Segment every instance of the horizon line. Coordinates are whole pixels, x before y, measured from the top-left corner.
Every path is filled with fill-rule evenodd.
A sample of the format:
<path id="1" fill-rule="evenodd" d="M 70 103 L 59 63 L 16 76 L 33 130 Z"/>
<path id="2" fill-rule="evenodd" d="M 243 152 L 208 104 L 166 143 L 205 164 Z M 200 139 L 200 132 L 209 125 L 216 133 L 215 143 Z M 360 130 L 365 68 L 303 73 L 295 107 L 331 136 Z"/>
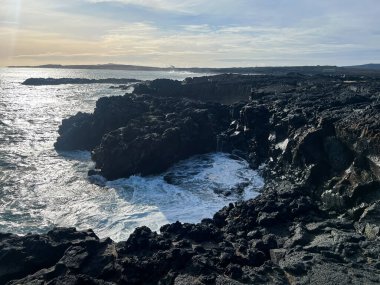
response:
<path id="1" fill-rule="evenodd" d="M 367 63 L 351 65 L 328 65 L 324 64 L 310 65 L 276 65 L 254 66 L 235 66 L 213 67 L 200 66 L 186 67 L 180 67 L 171 65 L 171 66 L 164 67 L 145 65 L 140 65 L 121 63 L 107 63 L 85 64 L 70 64 L 48 63 L 50 64 L 30 65 L 0 65 L 1 68 L 40 68 L 38 67 L 46 68 L 69 67 L 67 68 L 73 67 L 77 67 L 86 66 L 90 67 L 103 66 L 125 66 L 145 68 L 166 69 L 232 69 L 237 68 L 241 69 L 256 68 L 270 68 L 293 67 L 344 67 L 361 66 L 376 65 L 380 65 L 380 63 Z"/>

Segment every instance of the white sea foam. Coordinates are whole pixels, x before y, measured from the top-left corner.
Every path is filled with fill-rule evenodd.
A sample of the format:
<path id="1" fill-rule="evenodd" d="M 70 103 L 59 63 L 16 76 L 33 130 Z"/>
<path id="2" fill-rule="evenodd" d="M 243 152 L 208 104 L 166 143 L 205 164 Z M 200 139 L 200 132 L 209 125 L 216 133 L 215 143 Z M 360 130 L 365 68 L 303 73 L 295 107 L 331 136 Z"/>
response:
<path id="1" fill-rule="evenodd" d="M 145 225 L 157 231 L 164 223 L 179 221 L 186 222 L 197 222 L 206 217 L 212 217 L 213 213 L 231 202 L 254 197 L 263 182 L 256 172 L 250 169 L 245 161 L 234 159 L 225 154 L 217 153 L 195 157 L 177 164 L 162 175 L 144 178 L 136 176 L 109 182 L 100 177 L 91 177 L 93 184 L 87 176 L 87 171 L 93 166 L 89 152 L 56 152 L 53 147 L 61 120 L 79 111 L 92 113 L 97 99 L 104 96 L 123 95 L 125 91 L 117 89 L 110 89 L 108 84 L 53 86 L 26 86 L 19 84 L 29 77 L 40 77 L 125 78 L 150 79 L 165 78 L 184 79 L 184 74 L 167 73 L 70 70 L 0 69 L 0 120 L 7 125 L 0 127 L 0 231 L 24 234 L 31 232 L 42 233 L 55 226 L 72 226 L 81 229 L 92 228 L 101 237 L 109 236 L 116 240 L 125 240 L 135 227 Z"/>
<path id="2" fill-rule="evenodd" d="M 288 138 L 283 141 L 278 143 L 277 143 L 275 147 L 278 149 L 281 149 L 284 153 L 286 149 L 289 142 L 289 139 Z"/>
<path id="3" fill-rule="evenodd" d="M 75 226 L 82 229 L 93 228 L 100 237 L 109 236 L 116 240 L 125 240 L 137 226 L 147 226 L 156 231 L 164 224 L 177 221 L 186 222 L 198 222 L 204 218 L 211 218 L 214 213 L 228 203 L 255 197 L 263 184 L 263 180 L 255 171 L 251 170 L 246 161 L 233 159 L 229 155 L 222 153 L 214 153 L 194 157 L 179 163 L 161 175 L 147 177 L 133 176 L 127 179 L 121 179 L 105 182 L 103 178 L 97 176 L 95 180 L 104 183 L 105 187 L 88 184 L 85 178 L 75 178 L 67 184 L 65 196 L 61 193 L 52 194 L 46 191 L 46 199 L 50 200 L 43 212 L 47 223 L 63 226 Z M 171 176 L 171 183 L 166 182 L 168 176 Z M 77 160 L 78 165 L 84 163 Z"/>
<path id="4" fill-rule="evenodd" d="M 106 183 L 106 188 L 117 198 L 113 201 L 119 210 L 103 209 L 107 211 L 111 210 L 114 214 L 107 214 L 102 216 L 109 216 L 112 221 L 107 222 L 99 233 L 101 235 L 110 235 L 117 239 L 125 239 L 136 226 L 146 225 L 154 230 L 158 230 L 164 224 L 177 221 L 186 222 L 198 222 L 204 218 L 211 218 L 216 211 L 231 202 L 255 197 L 258 193 L 257 191 L 263 186 L 263 181 L 255 171 L 251 170 L 245 161 L 233 159 L 228 154 L 218 153 L 198 156 L 178 163 L 162 175 L 149 177 L 133 176 L 127 179 L 121 179 Z M 169 175 L 173 178 L 172 184 L 166 183 L 164 177 Z M 239 190 L 240 185 L 243 189 Z"/>

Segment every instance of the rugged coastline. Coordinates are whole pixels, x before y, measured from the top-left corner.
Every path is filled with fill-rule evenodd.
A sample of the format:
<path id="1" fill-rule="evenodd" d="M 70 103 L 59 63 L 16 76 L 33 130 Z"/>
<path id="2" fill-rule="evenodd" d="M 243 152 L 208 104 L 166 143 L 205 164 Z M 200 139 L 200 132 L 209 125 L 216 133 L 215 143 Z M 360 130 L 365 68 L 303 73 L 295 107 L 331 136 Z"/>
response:
<path id="1" fill-rule="evenodd" d="M 267 181 L 263 193 L 256 199 L 228 206 L 196 225 L 176 223 L 162 227 L 160 235 L 144 227 L 137 229 L 126 242 L 115 243 L 109 239 L 99 240 L 92 231 L 78 232 L 73 229 L 55 229 L 44 235 L 31 235 L 20 237 L 9 234 L 0 234 L 0 283 L 19 284 L 126 284 L 378 284 L 380 280 L 379 216 L 380 212 L 380 84 L 376 78 L 360 76 L 337 76 L 289 74 L 278 76 L 258 76 L 224 75 L 186 80 L 179 84 L 175 81 L 156 81 L 145 83 L 136 88 L 134 95 L 100 99 L 93 114 L 80 113 L 62 122 L 56 149 L 93 149 L 93 157 L 101 174 L 111 179 L 136 173 L 150 174 L 162 171 L 175 162 L 197 153 L 204 153 L 217 149 L 238 154 L 248 160 L 253 168 L 265 164 L 263 174 Z M 203 98 L 211 103 L 195 101 Z M 247 98 L 245 102 L 235 102 L 243 98 Z"/>
<path id="2" fill-rule="evenodd" d="M 56 85 L 73 84 L 130 84 L 140 82 L 140 80 L 132 79 L 107 78 L 103 79 L 97 79 L 77 78 L 29 78 L 22 82 L 23 85 L 32 86 Z"/>
<path id="3" fill-rule="evenodd" d="M 358 75 L 356 74 L 365 75 L 378 75 L 380 67 L 379 64 L 368 64 L 349 66 L 320 65 L 314 66 L 287 66 L 245 67 L 216 68 L 196 67 L 177 67 L 173 66 L 167 67 L 139 66 L 135 65 L 115 64 L 109 64 L 83 65 L 72 65 L 50 64 L 34 66 L 7 66 L 10 68 L 30 68 L 53 69 L 72 69 L 103 70 L 119 70 L 142 71 L 165 71 L 201 73 L 221 74 L 225 73 L 246 74 L 260 74 L 285 75 L 292 72 L 297 73 L 311 75 L 326 74 L 330 75 L 349 74 Z"/>

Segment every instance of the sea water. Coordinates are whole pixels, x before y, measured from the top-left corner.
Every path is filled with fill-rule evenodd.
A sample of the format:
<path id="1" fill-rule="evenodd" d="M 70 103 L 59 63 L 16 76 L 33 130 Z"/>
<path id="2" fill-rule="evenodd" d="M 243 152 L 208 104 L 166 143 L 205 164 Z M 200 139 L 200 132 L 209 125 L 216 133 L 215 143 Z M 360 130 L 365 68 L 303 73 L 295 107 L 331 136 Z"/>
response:
<path id="1" fill-rule="evenodd" d="M 80 229 L 92 228 L 99 237 L 110 237 L 116 241 L 125 240 L 136 227 L 145 225 L 156 231 L 164 224 L 177 221 L 186 222 L 198 222 L 204 218 L 210 218 L 218 210 L 229 203 L 255 197 L 258 191 L 263 185 L 263 180 L 255 171 L 251 170 L 246 162 L 223 153 L 214 153 L 197 156 L 178 163 L 161 175 L 146 177 L 134 176 L 113 181 L 106 181 L 100 177 L 88 179 L 87 172 L 93 165 L 89 152 L 78 151 L 58 152 L 54 149 L 53 145 L 58 135 L 57 130 L 62 120 L 79 112 L 92 112 L 99 97 L 123 95 L 125 91 L 110 88 L 110 84 L 67 85 L 47 86 L 25 86 L 21 84 L 25 79 L 32 77 L 73 78 L 132 78 L 146 80 L 165 78 L 181 80 L 185 78 L 205 75 L 186 72 L 125 71 L 50 69 L 16 69 L 2 68 L 0 72 L 0 232 L 10 232 L 18 234 L 35 233 L 43 233 L 56 226 L 75 227 Z"/>

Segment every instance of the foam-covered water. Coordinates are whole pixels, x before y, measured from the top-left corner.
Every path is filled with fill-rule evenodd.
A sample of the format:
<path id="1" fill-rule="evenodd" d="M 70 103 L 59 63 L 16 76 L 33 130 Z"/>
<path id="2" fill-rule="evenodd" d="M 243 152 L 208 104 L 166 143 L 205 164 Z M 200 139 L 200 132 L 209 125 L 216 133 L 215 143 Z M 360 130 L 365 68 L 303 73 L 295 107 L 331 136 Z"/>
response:
<path id="1" fill-rule="evenodd" d="M 146 225 L 157 231 L 161 225 L 178 220 L 185 222 L 197 222 L 206 217 L 211 217 L 213 213 L 230 202 L 254 197 L 257 189 L 261 187 L 263 182 L 256 172 L 250 170 L 246 162 L 232 158 L 225 154 L 219 153 L 197 156 L 179 163 L 162 175 L 142 178 L 138 176 L 107 182 L 100 177 L 87 178 L 87 170 L 93 166 L 88 152 L 56 152 L 53 147 L 61 120 L 79 111 L 92 112 L 97 99 L 104 96 L 121 95 L 125 92 L 117 89 L 110 89 L 108 84 L 44 86 L 24 86 L 19 83 L 30 77 L 74 77 L 99 79 L 104 78 L 135 78 L 143 80 L 161 78 L 183 79 L 196 74 L 187 73 L 77 70 L 41 69 L 0 69 L 0 231 L 22 234 L 30 232 L 42 233 L 54 226 L 73 226 L 81 229 L 92 228 L 101 237 L 109 236 L 116 240 L 125 240 L 135 227 Z"/>

